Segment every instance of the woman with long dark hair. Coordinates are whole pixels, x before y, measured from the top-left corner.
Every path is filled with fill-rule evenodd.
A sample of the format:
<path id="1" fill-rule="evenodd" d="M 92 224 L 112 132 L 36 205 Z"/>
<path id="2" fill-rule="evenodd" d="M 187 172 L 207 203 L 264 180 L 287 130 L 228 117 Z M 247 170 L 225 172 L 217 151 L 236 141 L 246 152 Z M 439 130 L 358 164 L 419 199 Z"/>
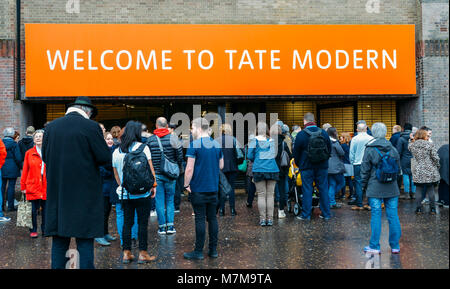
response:
<path id="1" fill-rule="evenodd" d="M 123 177 L 124 160 L 127 153 L 137 150 L 141 147 L 141 132 L 142 124 L 135 121 L 129 121 L 126 125 L 123 135 L 121 137 L 121 142 L 118 148 L 113 152 L 113 168 L 115 178 L 119 186 L 117 191 L 122 202 L 122 206 L 124 213 L 123 238 L 123 263 L 129 263 L 135 259 L 131 252 L 131 229 L 134 222 L 135 210 L 137 213 L 138 221 L 139 256 L 138 263 L 146 263 L 155 260 L 156 256 L 150 256 L 147 251 L 147 239 L 148 233 L 147 229 L 150 212 L 150 199 L 155 197 L 156 180 L 151 190 L 141 194 L 130 194 L 122 187 Z M 155 174 L 151 159 L 151 155 L 148 146 L 144 145 L 143 152 L 147 158 L 153 179 L 155 179 Z"/>

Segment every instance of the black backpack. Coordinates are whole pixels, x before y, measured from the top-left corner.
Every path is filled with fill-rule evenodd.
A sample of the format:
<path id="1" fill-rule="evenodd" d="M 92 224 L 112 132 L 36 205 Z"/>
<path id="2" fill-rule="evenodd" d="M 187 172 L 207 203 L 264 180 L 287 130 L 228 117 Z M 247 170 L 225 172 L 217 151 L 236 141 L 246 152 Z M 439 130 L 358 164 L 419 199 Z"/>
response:
<path id="1" fill-rule="evenodd" d="M 330 158 L 330 152 L 328 148 L 327 143 L 322 133 L 322 129 L 318 128 L 317 132 L 312 132 L 307 128 L 303 130 L 310 136 L 308 143 L 307 152 L 307 156 L 309 160 L 312 164 L 317 164 L 326 161 Z"/>
<path id="2" fill-rule="evenodd" d="M 154 182 L 154 178 L 152 173 L 146 156 L 143 151 L 146 146 L 145 144 L 141 144 L 137 150 L 127 153 L 124 159 L 123 174 L 123 178 L 122 187 L 126 189 L 129 194 L 134 195 L 140 195 L 145 193 L 149 191 L 153 186 Z"/>

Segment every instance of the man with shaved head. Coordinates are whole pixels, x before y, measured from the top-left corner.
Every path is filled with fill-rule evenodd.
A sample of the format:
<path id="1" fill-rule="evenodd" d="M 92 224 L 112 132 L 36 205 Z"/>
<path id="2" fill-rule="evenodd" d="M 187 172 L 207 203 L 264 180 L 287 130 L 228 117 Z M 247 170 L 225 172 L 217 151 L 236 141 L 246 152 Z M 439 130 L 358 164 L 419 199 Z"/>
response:
<path id="1" fill-rule="evenodd" d="M 349 156 L 350 162 L 353 165 L 354 171 L 355 188 L 357 199 L 354 201 L 349 202 L 349 205 L 354 205 L 351 210 L 363 210 L 363 195 L 361 177 L 360 173 L 361 169 L 361 165 L 366 145 L 368 143 L 374 138 L 367 134 L 367 126 L 365 122 L 361 121 L 357 123 L 357 135 L 351 140 Z M 366 204 L 365 208 L 370 210 L 370 207 Z"/>
<path id="2" fill-rule="evenodd" d="M 159 117 L 156 121 L 156 128 L 148 139 L 147 144 L 149 146 L 151 153 L 153 165 L 155 170 L 157 186 L 155 199 L 156 205 L 156 209 L 159 226 L 158 235 L 172 234 L 176 233 L 174 225 L 174 204 L 175 190 L 177 177 L 172 176 L 163 170 L 163 166 L 165 162 L 169 162 L 178 164 L 179 170 L 182 174 L 183 166 L 183 153 L 182 144 L 175 135 L 171 134 L 171 132 L 168 128 L 168 123 L 167 119 L 163 117 Z"/>

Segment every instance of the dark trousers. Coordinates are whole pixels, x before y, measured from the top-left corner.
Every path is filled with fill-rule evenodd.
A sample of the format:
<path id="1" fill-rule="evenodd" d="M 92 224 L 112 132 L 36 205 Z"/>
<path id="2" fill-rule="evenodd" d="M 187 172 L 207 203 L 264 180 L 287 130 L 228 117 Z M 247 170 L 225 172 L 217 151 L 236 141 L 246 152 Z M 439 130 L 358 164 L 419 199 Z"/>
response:
<path id="1" fill-rule="evenodd" d="M 148 221 L 150 214 L 150 197 L 144 198 L 125 200 L 122 202 L 122 206 L 124 213 L 123 238 L 123 250 L 131 250 L 131 230 L 134 223 L 134 216 L 136 210 L 138 221 L 138 228 L 139 250 L 142 251 L 146 251 L 148 246 L 147 244 L 148 232 L 147 228 L 148 226 Z"/>
<path id="2" fill-rule="evenodd" d="M 320 196 L 319 195 L 320 208 L 322 212 L 323 217 L 328 218 L 332 217 L 331 216 L 329 199 L 328 188 L 328 169 L 310 169 L 301 171 L 302 187 L 303 196 L 302 199 L 302 217 L 309 220 L 311 216 L 312 206 L 313 182 L 314 182 L 318 189 Z"/>
<path id="3" fill-rule="evenodd" d="M 288 180 L 288 176 L 286 175 L 281 175 L 280 173 L 279 177 L 279 181 L 278 179 L 276 186 L 276 189 L 278 189 L 279 195 L 279 210 L 284 210 L 285 206 L 287 205 L 289 190 Z"/>
<path id="4" fill-rule="evenodd" d="M 449 205 L 449 185 L 442 179 L 441 178 L 439 185 L 438 191 L 439 195 L 439 201 L 443 203 L 445 205 Z"/>
<path id="5" fill-rule="evenodd" d="M 346 196 L 345 195 L 346 188 L 348 185 L 349 191 L 349 196 L 350 198 L 354 196 L 354 192 L 353 187 L 354 186 L 353 181 L 351 176 L 346 176 L 345 179 L 345 184 L 341 191 L 341 196 L 342 198 Z"/>
<path id="6" fill-rule="evenodd" d="M 33 200 L 31 201 L 32 205 L 32 222 L 33 228 L 29 230 L 31 231 L 29 232 L 37 232 L 37 215 L 40 208 L 42 208 L 41 217 L 42 218 L 41 229 L 42 234 L 44 234 L 45 224 L 45 207 L 46 201 L 44 200 Z"/>
<path id="7" fill-rule="evenodd" d="M 69 237 L 65 237 L 53 236 L 52 241 L 52 246 L 51 269 L 65 269 L 66 265 L 70 258 L 65 256 L 68 252 L 71 238 Z M 79 256 L 79 269 L 95 269 L 94 264 L 94 239 L 88 239 L 76 238 L 77 249 Z"/>
<path id="8" fill-rule="evenodd" d="M 237 172 L 225 172 L 224 174 L 226 177 L 231 187 L 230 195 L 228 196 L 230 208 L 233 209 L 235 208 L 235 182 L 237 174 Z M 220 209 L 223 210 L 224 210 L 225 207 L 225 203 L 226 199 L 221 199 L 220 202 Z"/>
<path id="9" fill-rule="evenodd" d="M 214 252 L 217 248 L 218 238 L 218 224 L 217 220 L 216 211 L 217 201 L 213 201 L 206 203 L 192 203 L 193 208 L 195 215 L 195 229 L 196 233 L 195 250 L 197 252 L 202 252 L 204 246 L 206 235 L 206 224 L 205 219 L 208 223 L 209 241 L 209 250 Z"/>
<path id="10" fill-rule="evenodd" d="M 108 227 L 109 223 L 109 218 L 111 210 L 112 205 L 110 201 L 110 197 L 108 196 L 104 196 L 104 235 L 110 234 L 109 233 Z"/>
<path id="11" fill-rule="evenodd" d="M 174 200 L 174 204 L 175 210 L 179 210 L 181 203 L 181 195 L 183 194 L 184 188 L 184 174 L 180 174 L 176 182 L 175 193 Z"/>
<path id="12" fill-rule="evenodd" d="M 252 205 L 255 195 L 256 191 L 256 187 L 253 181 L 252 182 L 252 177 L 248 176 L 246 176 L 246 185 L 248 197 L 247 198 L 247 204 L 248 204 Z"/>
<path id="13" fill-rule="evenodd" d="M 7 199 L 8 206 L 8 210 L 13 210 L 14 208 L 15 193 L 15 189 L 17 178 L 2 178 L 2 188 L 1 188 L 3 196 L 3 201 L 5 204 Z"/>

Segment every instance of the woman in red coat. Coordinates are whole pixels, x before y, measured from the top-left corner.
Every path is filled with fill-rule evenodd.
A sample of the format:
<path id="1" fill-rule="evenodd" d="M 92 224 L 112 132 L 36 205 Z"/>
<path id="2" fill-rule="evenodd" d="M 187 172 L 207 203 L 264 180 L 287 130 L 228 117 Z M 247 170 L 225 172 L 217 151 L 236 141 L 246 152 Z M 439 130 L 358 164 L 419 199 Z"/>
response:
<path id="1" fill-rule="evenodd" d="M 30 238 L 37 238 L 38 235 L 37 230 L 37 213 L 40 208 L 43 208 L 41 213 L 42 219 L 41 230 L 44 234 L 45 218 L 45 204 L 47 197 L 47 191 L 46 170 L 44 162 L 42 160 L 42 156 L 41 149 L 44 130 L 37 130 L 33 136 L 35 146 L 26 152 L 24 159 L 21 181 L 21 191 L 26 194 L 26 199 L 32 203 L 32 221 L 33 227 L 30 234 Z"/>

